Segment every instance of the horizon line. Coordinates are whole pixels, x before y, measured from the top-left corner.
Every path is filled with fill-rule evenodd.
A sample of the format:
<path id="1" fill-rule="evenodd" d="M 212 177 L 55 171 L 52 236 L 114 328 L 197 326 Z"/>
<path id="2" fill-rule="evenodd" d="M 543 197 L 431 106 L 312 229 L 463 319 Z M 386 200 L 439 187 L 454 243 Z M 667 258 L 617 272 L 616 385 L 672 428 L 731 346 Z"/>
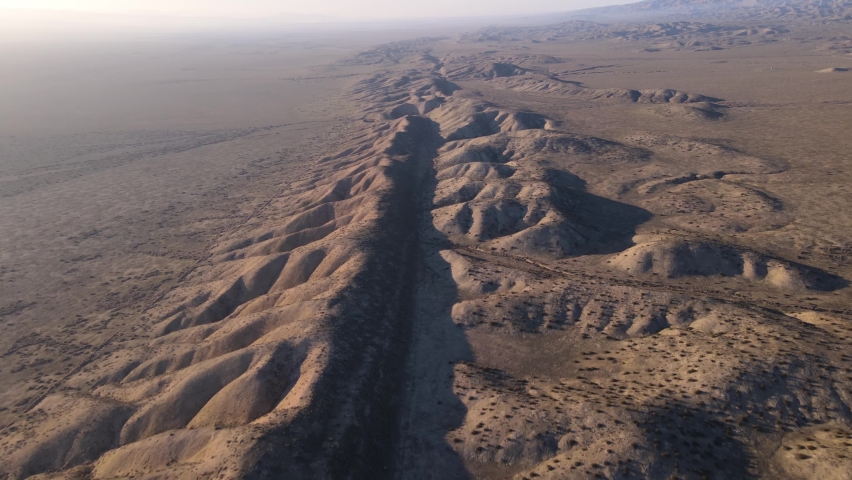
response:
<path id="1" fill-rule="evenodd" d="M 643 0 L 615 0 L 615 3 L 609 3 L 592 7 L 584 7 L 561 10 L 545 10 L 530 12 L 514 12 L 487 14 L 472 14 L 417 16 L 398 15 L 388 16 L 366 16 L 338 15 L 322 13 L 298 13 L 285 11 L 274 13 L 240 16 L 233 16 L 225 14 L 209 14 L 185 12 L 170 12 L 158 10 L 111 11 L 51 8 L 40 7 L 16 7 L 0 6 L 0 15 L 4 12 L 39 13 L 101 16 L 146 17 L 209 20 L 257 21 L 283 19 L 287 17 L 315 18 L 320 21 L 314 23 L 333 22 L 348 22 L 402 20 L 472 19 L 519 17 L 524 18 L 544 15 L 563 14 L 604 7 L 625 5 L 633 3 L 639 3 Z"/>

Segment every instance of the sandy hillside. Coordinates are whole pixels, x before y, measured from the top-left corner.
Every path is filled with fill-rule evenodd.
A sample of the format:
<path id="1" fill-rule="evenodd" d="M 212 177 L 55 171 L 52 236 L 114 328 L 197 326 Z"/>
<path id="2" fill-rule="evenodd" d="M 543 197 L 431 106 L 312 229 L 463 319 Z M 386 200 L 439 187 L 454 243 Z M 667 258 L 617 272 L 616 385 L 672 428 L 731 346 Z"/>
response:
<path id="1" fill-rule="evenodd" d="M 5 151 L 40 159 L 49 145 L 75 145 L 59 163 L 25 169 L 12 162 L 1 171 L 0 320 L 6 333 L 0 345 L 0 478 L 513 478 L 698 478 L 847 479 L 852 466 L 852 307 L 847 299 L 852 278 L 849 84 L 840 37 L 826 59 L 827 30 L 848 24 L 843 1 L 822 6 L 757 2 L 739 24 L 695 6 L 708 2 L 677 2 L 683 18 L 636 22 L 575 20 L 548 26 L 487 28 L 450 37 L 399 41 L 336 58 L 291 75 L 309 95 L 285 108 L 288 120 L 254 127 L 84 137 L 61 134 L 39 149 L 6 137 Z"/>

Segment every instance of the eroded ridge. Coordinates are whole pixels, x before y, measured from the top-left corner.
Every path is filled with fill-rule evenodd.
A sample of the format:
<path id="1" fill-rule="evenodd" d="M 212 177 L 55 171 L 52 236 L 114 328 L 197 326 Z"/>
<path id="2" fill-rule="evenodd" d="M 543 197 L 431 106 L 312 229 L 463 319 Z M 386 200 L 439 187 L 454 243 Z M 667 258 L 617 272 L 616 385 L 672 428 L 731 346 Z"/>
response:
<path id="1" fill-rule="evenodd" d="M 419 164 L 438 147 L 438 131 L 427 118 L 386 118 L 355 133 L 341 152 L 318 160 L 300 181 L 290 185 L 244 228 L 224 236 L 205 261 L 149 311 L 150 325 L 132 339 L 109 345 L 103 354 L 35 405 L 29 416 L 5 431 L 3 473 L 15 479 L 53 470 L 99 478 L 249 476 L 272 471 L 288 477 L 307 478 L 345 471 L 363 477 L 383 465 L 382 454 L 391 423 L 373 413 L 391 407 L 407 337 L 403 316 L 410 294 L 410 277 L 417 239 L 412 195 Z"/>
<path id="2" fill-rule="evenodd" d="M 545 55 L 433 56 L 427 39 L 381 46 L 352 60 L 386 68 L 354 85 L 348 98 L 362 106 L 340 151 L 320 159 L 242 228 L 225 234 L 204 261 L 148 312 L 145 328 L 109 347 L 39 402 L 0 439 L 9 459 L 1 472 L 14 479 L 52 471 L 70 478 L 473 478 L 664 478 L 668 476 L 746 478 L 758 472 L 811 472 L 814 457 L 825 477 L 847 471 L 851 392 L 838 386 L 849 379 L 851 336 L 839 313 L 799 308 L 803 299 L 842 288 L 847 280 L 807 263 L 753 246 L 757 237 L 789 226 L 794 214 L 760 181 L 787 170 L 783 162 L 739 151 L 721 141 L 639 132 L 608 139 L 571 131 L 560 116 L 517 107 L 525 98 L 585 106 L 646 104 L 654 113 L 706 121 L 725 120 L 721 99 L 669 89 L 591 89 L 542 69 L 561 60 Z M 512 92 L 513 101 L 501 102 L 481 92 Z"/>
<path id="3" fill-rule="evenodd" d="M 737 239 L 783 228 L 792 220 L 788 209 L 755 181 L 785 171 L 785 163 L 752 155 L 711 141 L 638 132 L 615 141 L 573 134 L 556 118 L 529 111 L 516 112 L 466 91 L 466 85 L 591 102 L 665 104 L 657 113 L 686 112 L 707 120 L 721 119 L 719 99 L 662 89 L 594 91 L 509 62 L 493 63 L 486 59 L 445 57 L 431 69 L 462 87 L 436 109 L 420 113 L 438 122 L 444 142 L 434 160 L 434 179 L 420 201 L 420 259 L 413 340 L 395 473 L 401 478 L 662 478 L 670 476 L 740 478 L 768 471 L 803 472 L 795 459 L 794 439 L 818 430 L 842 440 L 849 437 L 849 392 L 839 387 L 850 358 L 841 353 L 850 337 L 832 338 L 840 319 L 795 309 L 795 302 L 765 308 L 749 299 L 783 291 L 785 296 L 832 291 L 847 285 L 846 280 L 800 262 L 739 244 Z M 843 447 L 824 438 L 819 447 L 831 449 L 819 467 L 835 473 L 848 466 Z M 761 442 L 782 437 L 785 446 L 767 454 Z M 507 122 L 520 112 L 527 121 Z M 524 59 L 547 65 L 550 59 Z"/>

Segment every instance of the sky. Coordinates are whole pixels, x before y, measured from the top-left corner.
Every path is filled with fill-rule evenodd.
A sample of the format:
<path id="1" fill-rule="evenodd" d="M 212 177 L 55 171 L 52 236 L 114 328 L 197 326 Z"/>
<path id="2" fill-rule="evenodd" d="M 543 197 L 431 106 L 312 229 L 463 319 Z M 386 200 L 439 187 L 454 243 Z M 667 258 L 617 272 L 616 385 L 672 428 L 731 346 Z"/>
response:
<path id="1" fill-rule="evenodd" d="M 266 17 L 285 14 L 302 15 L 325 15 L 345 19 L 368 18 L 427 18 L 457 16 L 535 14 L 566 11 L 629 2 L 638 0 L 431 0 L 420 2 L 412 0 L 185 0 L 0 0 L 0 8 L 68 10 L 105 13 L 161 13 L 171 15 L 246 18 Z"/>

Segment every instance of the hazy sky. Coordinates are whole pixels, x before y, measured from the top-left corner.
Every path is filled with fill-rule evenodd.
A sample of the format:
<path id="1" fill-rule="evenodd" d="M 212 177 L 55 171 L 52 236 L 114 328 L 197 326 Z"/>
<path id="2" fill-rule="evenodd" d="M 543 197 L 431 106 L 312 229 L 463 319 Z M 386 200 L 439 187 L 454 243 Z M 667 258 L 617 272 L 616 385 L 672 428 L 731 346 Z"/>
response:
<path id="1" fill-rule="evenodd" d="M 153 12 L 198 16 L 254 17 L 291 13 L 296 14 L 319 14 L 351 18 L 402 17 L 435 17 L 481 15 L 530 14 L 573 10 L 583 8 L 631 2 L 636 0 L 430 0 L 423 2 L 410 0 L 169 0 L 0 0 L 0 8 L 54 9 L 120 13 Z"/>

